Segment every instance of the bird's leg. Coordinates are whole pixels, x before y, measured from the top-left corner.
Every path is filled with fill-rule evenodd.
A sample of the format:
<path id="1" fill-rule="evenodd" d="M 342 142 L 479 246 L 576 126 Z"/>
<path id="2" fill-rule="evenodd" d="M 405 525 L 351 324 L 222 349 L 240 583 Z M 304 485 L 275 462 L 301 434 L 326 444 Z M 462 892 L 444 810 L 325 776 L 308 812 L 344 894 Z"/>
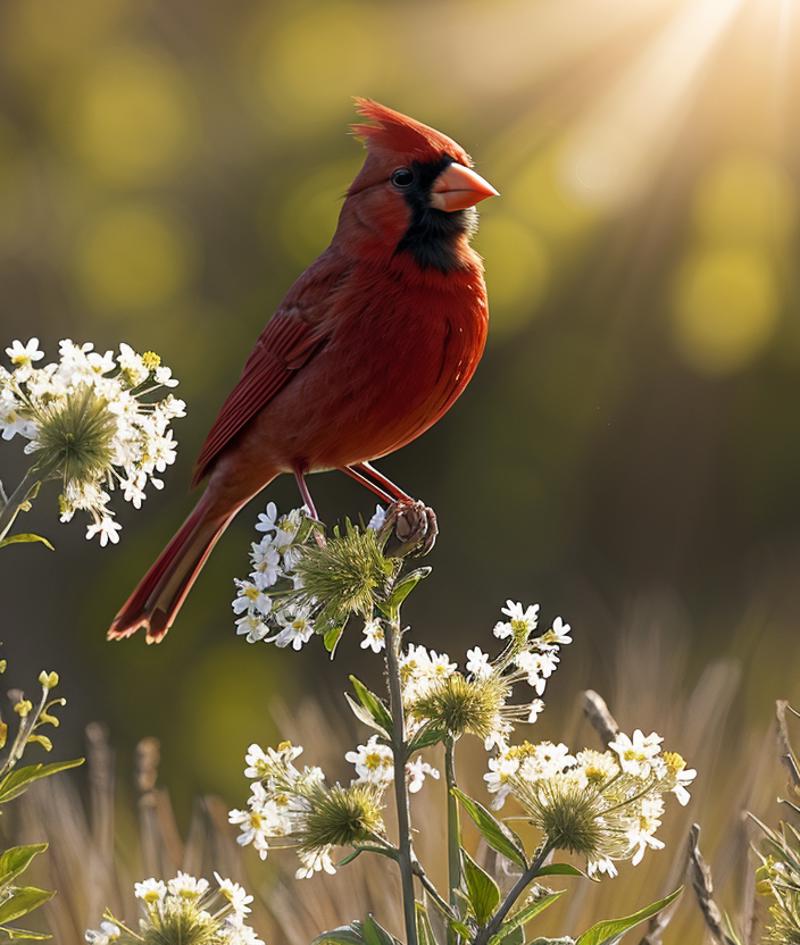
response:
<path id="1" fill-rule="evenodd" d="M 371 477 L 374 482 L 394 499 L 398 501 L 413 502 L 415 500 L 394 483 L 367 462 L 355 464 L 352 469 L 362 474 Z"/>
<path id="2" fill-rule="evenodd" d="M 295 478 L 302 498 L 311 518 L 315 521 L 320 522 L 319 517 L 308 487 L 302 467 L 294 467 Z M 325 547 L 325 537 L 320 531 L 315 529 L 314 534 L 315 539 L 320 547 Z"/>
<path id="3" fill-rule="evenodd" d="M 374 483 L 359 471 L 357 471 L 357 467 L 349 467 L 341 467 L 341 471 L 369 490 L 385 503 L 389 505 L 394 501 L 394 497 Z"/>
<path id="4" fill-rule="evenodd" d="M 410 548 L 416 548 L 415 556 L 425 556 L 433 549 L 438 533 L 438 524 L 435 512 L 422 502 L 415 500 L 366 462 L 340 468 L 343 472 L 372 492 L 390 507 L 389 514 L 393 515 L 395 538 L 400 544 L 400 548 L 391 550 L 390 554 L 406 554 Z"/>

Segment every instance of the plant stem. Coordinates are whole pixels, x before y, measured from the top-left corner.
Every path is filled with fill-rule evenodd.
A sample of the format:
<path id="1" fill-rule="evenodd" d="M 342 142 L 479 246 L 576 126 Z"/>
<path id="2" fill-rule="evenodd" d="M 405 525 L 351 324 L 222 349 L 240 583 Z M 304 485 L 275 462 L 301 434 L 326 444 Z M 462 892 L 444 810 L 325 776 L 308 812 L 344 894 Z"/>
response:
<path id="1" fill-rule="evenodd" d="M 455 764 L 455 741 L 452 736 L 448 736 L 445 742 L 445 769 L 447 793 L 447 827 L 448 849 L 448 882 L 450 907 L 457 916 L 459 903 L 456 891 L 460 886 L 461 880 L 460 841 L 461 834 L 458 801 L 452 790 L 456 787 Z M 452 929 L 448 929 L 448 940 L 450 945 L 454 945 L 457 935 Z"/>
<path id="2" fill-rule="evenodd" d="M 387 621 L 385 630 L 386 662 L 392 720 L 392 744 L 394 767 L 394 782 L 398 827 L 398 862 L 401 876 L 404 914 L 407 945 L 417 945 L 416 916 L 413 874 L 414 857 L 412 851 L 410 813 L 405 771 L 407 751 L 399 662 L 401 646 L 401 633 L 398 609 Z"/>
<path id="3" fill-rule="evenodd" d="M 546 859 L 552 851 L 553 847 L 549 844 L 545 844 L 529 867 L 521 876 L 488 924 L 481 928 L 473 940 L 473 945 L 487 945 L 492 936 L 496 934 L 507 915 L 521 894 L 533 880 Z"/>
<path id="4" fill-rule="evenodd" d="M 27 472 L 19 484 L 9 497 L 0 510 L 0 542 L 6 537 L 12 526 L 20 510 L 34 487 L 44 478 L 43 471 L 33 465 Z"/>
<path id="5" fill-rule="evenodd" d="M 413 872 L 419 879 L 423 887 L 431 897 L 435 904 L 446 918 L 457 918 L 451 908 L 438 891 L 433 883 L 427 875 L 419 860 L 414 857 L 413 864 Z"/>

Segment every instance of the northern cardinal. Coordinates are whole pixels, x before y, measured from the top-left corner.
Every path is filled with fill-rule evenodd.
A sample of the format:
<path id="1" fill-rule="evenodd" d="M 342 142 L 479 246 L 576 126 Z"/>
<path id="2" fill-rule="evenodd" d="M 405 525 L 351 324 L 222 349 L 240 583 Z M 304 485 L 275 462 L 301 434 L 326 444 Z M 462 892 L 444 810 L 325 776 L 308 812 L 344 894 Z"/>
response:
<path id="1" fill-rule="evenodd" d="M 368 463 L 398 449 L 426 431 L 449 409 L 470 381 L 484 349 L 489 322 L 482 261 L 468 243 L 478 224 L 475 204 L 498 192 L 471 168 L 471 159 L 461 146 L 440 132 L 376 102 L 358 98 L 357 112 L 370 122 L 351 126 L 367 147 L 365 163 L 348 190 L 331 244 L 294 284 L 256 342 L 237 385 L 225 401 L 196 461 L 193 486 L 208 476 L 208 484 L 197 505 L 121 609 L 108 632 L 109 639 L 122 639 L 145 627 L 148 642 L 158 642 L 166 634 L 213 547 L 237 512 L 280 473 L 293 473 L 310 514 L 317 516 L 305 479 L 308 473 L 336 469 L 347 473 L 387 501 L 410 498 Z"/>

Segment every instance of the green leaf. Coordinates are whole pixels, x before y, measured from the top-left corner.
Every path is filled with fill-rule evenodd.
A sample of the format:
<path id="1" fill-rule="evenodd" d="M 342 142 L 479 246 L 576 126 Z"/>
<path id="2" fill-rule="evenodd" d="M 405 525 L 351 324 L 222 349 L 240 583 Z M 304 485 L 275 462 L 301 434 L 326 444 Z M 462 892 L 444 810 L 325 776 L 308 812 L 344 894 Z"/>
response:
<path id="1" fill-rule="evenodd" d="M 422 567 L 410 572 L 397 582 L 394 586 L 392 593 L 388 599 L 378 603 L 379 608 L 387 617 L 392 618 L 405 600 L 418 584 L 431 573 L 432 567 Z"/>
<path id="2" fill-rule="evenodd" d="M 461 853 L 467 896 L 475 918 L 480 925 L 485 925 L 494 913 L 500 903 L 500 889 L 489 874 L 478 865 L 462 847 Z"/>
<path id="3" fill-rule="evenodd" d="M 352 684 L 359 702 L 379 728 L 388 735 L 392 729 L 392 719 L 389 711 L 380 698 L 369 690 L 357 677 L 350 674 L 349 678 Z"/>
<path id="4" fill-rule="evenodd" d="M 36 887 L 18 887 L 13 889 L 12 895 L 0 905 L 0 925 L 14 920 L 31 912 L 49 900 L 56 894 L 52 891 L 43 890 Z"/>
<path id="5" fill-rule="evenodd" d="M 31 931 L 17 928 L 7 927 L 0 927 L 0 937 L 4 936 L 9 940 L 15 941 L 18 940 L 27 940 L 44 941 L 52 939 L 51 935 L 47 933 Z"/>
<path id="6" fill-rule="evenodd" d="M 576 945 L 575 941 L 572 937 L 564 936 L 563 937 L 555 938 L 537 937 L 536 939 L 529 943 L 529 945 Z"/>
<path id="7" fill-rule="evenodd" d="M 565 890 L 560 891 L 550 894 L 536 900 L 525 906 L 512 915 L 501 925 L 499 930 L 490 940 L 490 945 L 496 945 L 516 930 L 522 927 L 533 918 L 541 913 L 557 901 Z"/>
<path id="8" fill-rule="evenodd" d="M 364 939 L 361 930 L 361 922 L 353 922 L 351 925 L 343 926 L 323 933 L 313 940 L 312 945 L 363 945 Z"/>
<path id="9" fill-rule="evenodd" d="M 54 551 L 55 549 L 51 542 L 44 537 L 31 533 L 23 533 L 12 535 L 0 540 L 0 548 L 19 543 L 40 543 L 46 546 L 49 550 Z"/>
<path id="10" fill-rule="evenodd" d="M 48 843 L 40 843 L 29 845 L 12 847 L 0 854 L 0 888 L 11 882 L 28 868 L 34 857 L 47 849 Z"/>
<path id="11" fill-rule="evenodd" d="M 363 923 L 362 930 L 363 940 L 366 945 L 399 945 L 396 939 L 375 920 L 371 913 L 367 917 Z"/>
<path id="12" fill-rule="evenodd" d="M 599 882 L 599 880 L 590 876 L 585 872 L 578 868 L 570 864 L 560 863 L 553 863 L 541 867 L 536 873 L 536 878 L 544 876 L 558 875 L 583 877 L 595 882 Z"/>
<path id="13" fill-rule="evenodd" d="M 427 722 L 417 733 L 410 743 L 408 749 L 409 755 L 415 752 L 439 743 L 443 742 L 449 733 L 446 727 L 439 727 L 435 723 Z"/>
<path id="14" fill-rule="evenodd" d="M 5 803 L 21 795 L 31 783 L 62 771 L 77 767 L 83 764 L 85 759 L 79 758 L 66 761 L 47 764 L 39 763 L 14 769 L 0 782 L 0 803 Z"/>
<path id="15" fill-rule="evenodd" d="M 450 920 L 448 924 L 450 929 L 463 939 L 468 942 L 473 938 L 473 934 L 468 926 L 463 922 L 455 920 Z"/>
<path id="16" fill-rule="evenodd" d="M 457 788 L 453 788 L 452 792 L 460 801 L 488 844 L 495 850 L 519 866 L 522 870 L 526 870 L 528 866 L 523 846 L 518 836 L 509 828 L 492 815 L 484 806 L 469 797 Z"/>
<path id="17" fill-rule="evenodd" d="M 523 945 L 524 941 L 524 932 L 522 926 L 513 931 L 503 939 L 501 945 Z"/>
<path id="18" fill-rule="evenodd" d="M 423 903 L 416 901 L 415 904 L 418 945 L 437 945 L 428 913 Z"/>
<path id="19" fill-rule="evenodd" d="M 681 895 L 684 887 L 680 887 L 670 895 L 624 918 L 603 921 L 593 926 L 582 934 L 578 939 L 576 945 L 617 945 L 627 931 L 643 921 L 655 915 L 668 906 Z"/>
<path id="20" fill-rule="evenodd" d="M 336 649 L 344 631 L 344 626 L 337 626 L 326 631 L 323 637 L 323 641 L 326 651 L 330 653 L 331 660 L 334 658 Z"/>

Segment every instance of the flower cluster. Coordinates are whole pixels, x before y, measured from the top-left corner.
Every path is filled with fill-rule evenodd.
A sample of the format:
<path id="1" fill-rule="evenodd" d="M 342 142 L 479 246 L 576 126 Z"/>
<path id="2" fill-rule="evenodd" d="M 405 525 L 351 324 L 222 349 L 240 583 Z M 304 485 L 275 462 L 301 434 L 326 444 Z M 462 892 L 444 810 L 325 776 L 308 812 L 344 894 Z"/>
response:
<path id="1" fill-rule="evenodd" d="M 540 697 L 559 662 L 559 648 L 571 642 L 570 627 L 558 616 L 546 632 L 537 635 L 539 605 L 523 606 L 508 600 L 501 612 L 508 619 L 495 624 L 494 636 L 506 642 L 505 649 L 493 660 L 477 646 L 468 649 L 464 672 L 446 655 L 411 643 L 401 656 L 400 666 L 404 703 L 412 731 L 428 725 L 443 728 L 451 735 L 473 734 L 483 739 L 487 750 L 505 745 L 517 722 L 534 723 L 545 705 Z M 523 682 L 532 687 L 535 697 L 521 704 L 510 703 L 516 685 Z"/>
<path id="2" fill-rule="evenodd" d="M 394 778 L 394 756 L 390 746 L 380 740 L 380 736 L 372 735 L 365 744 L 360 745 L 354 750 L 346 753 L 345 759 L 354 765 L 357 777 L 355 782 L 362 782 L 383 785 L 391 783 Z M 439 780 L 440 772 L 419 756 L 406 762 L 405 769 L 409 793 L 417 793 L 422 787 L 426 777 L 430 776 L 435 780 Z"/>
<path id="3" fill-rule="evenodd" d="M 551 848 L 566 850 L 587 857 L 589 874 L 602 873 L 616 875 L 615 861 L 630 859 L 637 866 L 647 849 L 661 849 L 665 844 L 655 836 L 664 810 L 664 795 L 672 792 L 683 806 L 689 801 L 688 787 L 697 775 L 677 753 L 661 751 L 662 738 L 654 733 L 646 736 L 637 729 L 632 738 L 622 733 L 602 752 L 587 749 L 572 755 L 566 745 L 547 742 L 504 746 L 489 762 L 489 773 L 484 776 L 489 792 L 495 794 L 495 808 L 501 807 L 509 794 L 518 800 L 532 824 L 540 830 Z"/>
<path id="4" fill-rule="evenodd" d="M 800 832 L 795 825 L 783 822 L 776 831 L 761 822 L 756 821 L 764 832 L 764 839 L 758 852 L 761 862 L 756 873 L 757 891 L 769 901 L 770 920 L 763 941 L 772 945 L 786 945 L 800 941 Z M 793 801 L 789 803 L 796 815 L 796 807 Z"/>
<path id="5" fill-rule="evenodd" d="M 336 872 L 331 855 L 334 847 L 383 842 L 384 827 L 381 812 L 385 782 L 359 779 L 346 788 L 339 784 L 328 786 L 321 768 L 305 766 L 300 769 L 293 763 L 303 751 L 302 747 L 283 742 L 275 748 L 262 749 L 257 745 L 251 745 L 246 756 L 245 777 L 252 779 L 247 809 L 229 811 L 229 822 L 240 827 L 238 842 L 243 846 L 252 844 L 263 860 L 274 846 L 295 848 L 302 865 L 296 873 L 296 878 L 309 878 L 319 871 Z"/>
<path id="6" fill-rule="evenodd" d="M 179 871 L 176 877 L 166 882 L 152 878 L 135 884 L 135 894 L 143 909 L 136 932 L 108 912 L 98 930 L 86 930 L 85 941 L 91 945 L 132 945 L 137 942 L 151 945 L 263 945 L 262 941 L 251 927 L 245 923 L 253 897 L 240 885 L 215 873 L 217 887 L 212 889 L 208 881 Z"/>
<path id="7" fill-rule="evenodd" d="M 62 522 L 70 521 L 77 510 L 87 512 L 91 519 L 85 537 L 99 536 L 101 545 L 118 542 L 120 528 L 109 506 L 111 492 L 119 488 L 125 500 L 138 509 L 145 498 L 147 484 L 159 489 L 164 485 L 159 477 L 176 458 L 176 443 L 169 425 L 173 419 L 185 416 L 185 403 L 169 393 L 157 400 L 152 395 L 159 390 L 176 386 L 178 382 L 152 351 L 141 355 L 124 343 L 117 354 L 95 352 L 91 343 L 79 345 L 65 339 L 59 343 L 60 360 L 37 367 L 44 356 L 35 337 L 24 345 L 16 340 L 6 351 L 13 369 L 0 368 L 0 433 L 6 441 L 18 435 L 27 440 L 25 452 L 33 456 L 41 479 L 54 478 L 64 483 L 59 500 Z"/>
<path id="8" fill-rule="evenodd" d="M 262 641 L 299 650 L 317 633 L 340 632 L 352 614 L 359 614 L 364 619 L 365 645 L 377 652 L 382 648 L 382 632 L 379 621 L 372 619 L 373 592 L 385 582 L 397 565 L 384 558 L 378 533 L 371 527 L 361 530 L 349 524 L 324 541 L 320 524 L 310 519 L 304 510 L 296 509 L 279 517 L 275 503 L 270 502 L 259 516 L 255 529 L 262 536 L 250 546 L 251 571 L 247 579 L 234 581 L 238 592 L 232 603 L 237 633 L 251 643 Z"/>

